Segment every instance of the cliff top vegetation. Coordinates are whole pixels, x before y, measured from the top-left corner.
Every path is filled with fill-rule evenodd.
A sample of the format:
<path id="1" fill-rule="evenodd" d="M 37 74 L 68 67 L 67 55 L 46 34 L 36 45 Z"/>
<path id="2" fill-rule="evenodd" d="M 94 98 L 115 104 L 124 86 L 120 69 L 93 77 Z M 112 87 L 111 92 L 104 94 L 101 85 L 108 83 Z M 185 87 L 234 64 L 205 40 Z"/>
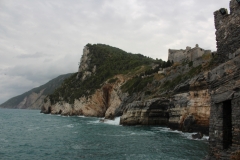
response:
<path id="1" fill-rule="evenodd" d="M 101 44 L 86 44 L 90 52 L 87 57 L 90 59 L 89 67 L 85 70 L 91 72 L 95 66 L 96 70 L 93 74 L 82 81 L 81 78 L 75 78 L 78 77 L 83 77 L 84 72 L 77 73 L 73 74 L 70 78 L 66 79 L 62 85 L 62 86 L 55 90 L 55 92 L 49 96 L 51 103 L 53 104 L 59 101 L 63 100 L 72 104 L 74 100 L 79 98 L 83 96 L 87 97 L 95 92 L 95 90 L 100 88 L 106 80 L 113 78 L 116 74 L 124 74 L 130 76 L 135 76 L 138 70 L 144 67 L 143 74 L 145 71 L 149 72 L 151 65 L 158 64 L 165 67 L 172 63 L 169 62 L 165 62 L 161 60 L 155 60 L 151 58 L 144 56 L 140 54 L 134 54 L 126 52 L 118 48 L 107 45 Z M 110 81 L 114 81 L 113 79 Z"/>

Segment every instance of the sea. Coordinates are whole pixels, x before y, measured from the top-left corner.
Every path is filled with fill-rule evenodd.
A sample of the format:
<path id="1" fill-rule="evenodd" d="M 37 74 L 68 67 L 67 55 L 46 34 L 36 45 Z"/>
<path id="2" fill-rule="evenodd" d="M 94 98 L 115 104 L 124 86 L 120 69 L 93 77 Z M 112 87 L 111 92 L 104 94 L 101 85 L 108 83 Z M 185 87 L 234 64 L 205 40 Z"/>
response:
<path id="1" fill-rule="evenodd" d="M 41 114 L 39 110 L 2 109 L 0 109 L 0 160 L 76 160 L 149 160 L 199 160 L 204 159 L 208 152 L 208 137 L 204 136 L 203 140 L 195 140 L 191 139 L 191 133 L 184 133 L 160 126 L 123 126 L 119 125 L 120 117 L 115 118 L 115 120 L 109 120 L 105 122 L 99 122 L 100 118 L 77 116 L 71 116 L 73 117 L 47 114 Z"/>

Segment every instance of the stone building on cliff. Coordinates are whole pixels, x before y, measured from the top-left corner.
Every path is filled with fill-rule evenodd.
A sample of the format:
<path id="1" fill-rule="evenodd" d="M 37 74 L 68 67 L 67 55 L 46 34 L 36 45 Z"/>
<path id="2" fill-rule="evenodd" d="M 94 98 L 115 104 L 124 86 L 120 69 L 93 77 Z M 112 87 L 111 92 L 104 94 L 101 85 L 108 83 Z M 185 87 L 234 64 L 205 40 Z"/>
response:
<path id="1" fill-rule="evenodd" d="M 181 62 L 187 59 L 187 60 L 192 61 L 194 61 L 200 57 L 204 54 L 211 53 L 211 50 L 205 50 L 201 48 L 200 48 L 198 44 L 195 44 L 197 45 L 193 48 L 187 46 L 185 50 L 181 49 L 182 50 L 169 49 L 168 54 L 168 60 L 175 62 Z"/>
<path id="2" fill-rule="evenodd" d="M 215 12 L 214 13 L 216 33 L 217 49 L 217 61 L 223 63 L 208 73 L 209 81 L 209 87 L 211 95 L 211 108 L 209 129 L 209 133 L 210 159 L 240 159 L 240 4 L 239 0 L 230 0 L 230 15 L 227 10 L 223 8 Z"/>

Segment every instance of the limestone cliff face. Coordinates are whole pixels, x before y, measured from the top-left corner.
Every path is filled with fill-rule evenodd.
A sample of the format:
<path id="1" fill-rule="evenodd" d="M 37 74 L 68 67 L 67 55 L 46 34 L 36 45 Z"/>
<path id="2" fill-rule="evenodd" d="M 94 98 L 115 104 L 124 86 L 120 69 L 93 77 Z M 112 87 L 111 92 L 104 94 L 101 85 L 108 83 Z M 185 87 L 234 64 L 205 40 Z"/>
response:
<path id="1" fill-rule="evenodd" d="M 87 44 L 83 50 L 83 54 L 80 61 L 80 65 L 77 74 L 72 76 L 66 81 L 52 94 L 47 97 L 44 104 L 42 105 L 41 112 L 46 113 L 68 115 L 80 115 L 102 117 L 113 119 L 115 116 L 115 110 L 118 109 L 122 102 L 125 98 L 126 93 L 122 93 L 121 86 L 130 78 L 134 76 L 131 74 L 126 74 L 134 69 L 138 70 L 143 65 L 150 65 L 154 60 L 139 54 L 131 54 L 117 48 L 106 45 L 98 44 L 90 45 L 92 44 Z"/>
<path id="2" fill-rule="evenodd" d="M 91 69 L 90 70 L 90 65 L 89 67 L 91 60 L 91 59 L 89 55 L 90 52 L 88 47 L 86 45 L 83 50 L 83 54 L 80 61 L 80 64 L 78 72 L 77 78 L 80 77 L 81 77 L 81 80 L 84 81 L 87 77 L 93 75 L 91 74 L 95 73 L 96 69 L 96 66 L 95 66 Z"/>
<path id="3" fill-rule="evenodd" d="M 192 79 L 186 83 L 182 83 L 175 87 L 174 93 L 172 97 L 158 98 L 152 99 L 144 101 L 135 101 L 127 105 L 124 109 L 123 114 L 121 118 L 121 124 L 126 125 L 166 125 L 173 129 L 183 130 L 189 132 L 196 131 L 200 131 L 208 135 L 209 118 L 210 114 L 210 98 L 209 91 L 207 87 L 207 73 L 196 76 Z"/>
<path id="4" fill-rule="evenodd" d="M 166 125 L 168 124 L 169 114 L 168 110 L 169 106 L 169 100 L 162 98 L 156 98 L 145 101 L 135 101 L 127 105 L 124 110 L 120 120 L 120 123 L 124 125 L 160 125 L 158 124 Z"/>
<path id="5" fill-rule="evenodd" d="M 107 83 L 103 85 L 100 89 L 96 90 L 94 94 L 86 98 L 87 97 L 80 97 L 79 99 L 75 99 L 74 104 L 70 104 L 64 101 L 60 101 L 57 103 L 53 105 L 51 105 L 49 98 L 48 101 L 43 105 L 41 109 L 43 113 L 60 114 L 65 115 L 82 115 L 86 116 L 103 117 L 110 119 L 114 118 L 115 114 L 115 110 L 118 108 L 121 103 L 121 97 L 120 99 L 121 92 L 120 87 L 125 81 L 125 77 L 121 75 L 117 75 L 113 78 L 117 78 L 117 81 L 113 83 Z"/>
<path id="6" fill-rule="evenodd" d="M 112 72 L 116 73 L 115 68 L 120 67 L 117 65 L 109 70 L 108 68 L 102 69 L 103 65 L 109 64 L 113 65 L 111 61 L 107 59 L 103 62 L 98 61 L 107 50 L 98 50 L 102 54 L 94 53 L 98 48 L 91 49 L 85 46 L 83 53 L 79 70 L 75 77 L 68 79 L 57 92 L 57 94 L 51 95 L 46 99 L 46 103 L 42 104 L 41 112 L 46 113 L 68 115 L 80 115 L 100 117 L 104 117 L 111 120 L 117 116 L 121 116 L 120 123 L 123 125 L 165 125 L 171 128 L 189 132 L 196 131 L 200 131 L 207 134 L 208 130 L 210 106 L 210 98 L 207 83 L 208 74 L 198 71 L 202 66 L 202 62 L 198 67 L 191 66 L 189 62 L 185 62 L 185 64 L 178 64 L 165 70 L 164 74 L 160 75 L 150 72 L 152 75 L 139 76 L 144 72 L 144 66 L 140 66 L 124 74 L 118 74 L 105 80 L 100 84 L 98 79 L 103 79 Z M 91 93 L 92 86 L 100 87 Z M 110 58 L 115 55 L 108 54 L 103 58 Z M 147 69 L 155 64 L 148 64 Z M 81 87 L 86 90 L 81 93 Z M 85 83 L 88 87 L 83 88 Z M 98 86 L 94 85 L 98 82 Z"/>
<path id="7" fill-rule="evenodd" d="M 171 99 L 172 106 L 169 110 L 170 115 L 169 122 L 169 126 L 172 128 L 179 129 L 185 131 L 200 131 L 206 133 L 208 133 L 209 120 L 210 112 L 210 97 L 209 90 L 207 87 L 207 73 L 203 74 L 201 74 L 195 77 L 189 81 L 189 90 L 182 93 L 178 93 L 174 95 Z"/>

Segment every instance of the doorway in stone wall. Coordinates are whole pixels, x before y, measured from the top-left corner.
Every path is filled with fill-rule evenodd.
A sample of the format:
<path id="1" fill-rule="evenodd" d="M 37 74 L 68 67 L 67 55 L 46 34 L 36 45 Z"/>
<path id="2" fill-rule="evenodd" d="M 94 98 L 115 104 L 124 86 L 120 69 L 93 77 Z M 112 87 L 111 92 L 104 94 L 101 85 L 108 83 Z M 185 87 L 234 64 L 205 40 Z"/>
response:
<path id="1" fill-rule="evenodd" d="M 232 109 L 231 100 L 228 100 L 223 102 L 223 149 L 228 149 L 232 144 Z"/>

